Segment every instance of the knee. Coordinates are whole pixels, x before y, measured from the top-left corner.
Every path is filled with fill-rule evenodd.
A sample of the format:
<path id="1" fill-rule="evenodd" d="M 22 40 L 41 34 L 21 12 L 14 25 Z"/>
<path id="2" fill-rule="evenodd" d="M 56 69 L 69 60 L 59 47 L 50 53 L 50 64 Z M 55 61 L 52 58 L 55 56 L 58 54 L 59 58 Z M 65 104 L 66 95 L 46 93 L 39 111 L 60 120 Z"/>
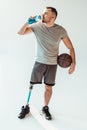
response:
<path id="1" fill-rule="evenodd" d="M 45 89 L 46 91 L 51 92 L 52 92 L 52 87 L 47 85 L 46 84 Z"/>

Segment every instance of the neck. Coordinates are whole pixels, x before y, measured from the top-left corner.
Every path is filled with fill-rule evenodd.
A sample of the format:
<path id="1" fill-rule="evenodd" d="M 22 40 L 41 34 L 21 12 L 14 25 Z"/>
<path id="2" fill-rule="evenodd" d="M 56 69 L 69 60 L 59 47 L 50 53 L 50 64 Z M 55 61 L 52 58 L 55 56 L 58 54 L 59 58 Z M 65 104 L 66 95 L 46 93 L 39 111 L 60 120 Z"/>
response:
<path id="1" fill-rule="evenodd" d="M 45 23 L 44 22 L 45 26 L 50 27 L 54 26 L 54 25 L 53 21 L 52 23 Z"/>

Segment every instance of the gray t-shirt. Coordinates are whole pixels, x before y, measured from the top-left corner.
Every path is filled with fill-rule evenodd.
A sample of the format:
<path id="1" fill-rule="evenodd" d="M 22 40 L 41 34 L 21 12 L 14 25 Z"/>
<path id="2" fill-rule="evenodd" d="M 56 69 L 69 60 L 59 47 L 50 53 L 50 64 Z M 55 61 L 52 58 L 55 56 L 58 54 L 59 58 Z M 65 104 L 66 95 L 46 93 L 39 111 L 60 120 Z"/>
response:
<path id="1" fill-rule="evenodd" d="M 62 39 L 66 37 L 67 37 L 67 33 L 65 29 L 61 26 L 56 24 L 53 24 L 55 25 L 51 27 L 47 27 L 44 23 L 40 22 L 39 22 L 32 24 L 31 27 L 33 31 L 35 34 L 37 41 L 37 50 L 36 61 L 41 63 L 53 65 L 57 64 L 57 56 L 59 52 L 59 44 L 61 40 Z"/>

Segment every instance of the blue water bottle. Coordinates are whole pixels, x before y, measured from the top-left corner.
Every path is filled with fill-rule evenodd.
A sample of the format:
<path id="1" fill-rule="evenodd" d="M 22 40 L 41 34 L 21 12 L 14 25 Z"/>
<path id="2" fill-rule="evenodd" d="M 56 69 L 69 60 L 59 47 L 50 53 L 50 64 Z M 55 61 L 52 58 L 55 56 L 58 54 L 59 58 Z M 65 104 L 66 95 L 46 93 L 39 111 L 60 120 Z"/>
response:
<path id="1" fill-rule="evenodd" d="M 41 20 L 41 16 L 40 15 L 36 15 L 36 16 L 29 18 L 27 22 L 28 24 L 32 24 Z"/>

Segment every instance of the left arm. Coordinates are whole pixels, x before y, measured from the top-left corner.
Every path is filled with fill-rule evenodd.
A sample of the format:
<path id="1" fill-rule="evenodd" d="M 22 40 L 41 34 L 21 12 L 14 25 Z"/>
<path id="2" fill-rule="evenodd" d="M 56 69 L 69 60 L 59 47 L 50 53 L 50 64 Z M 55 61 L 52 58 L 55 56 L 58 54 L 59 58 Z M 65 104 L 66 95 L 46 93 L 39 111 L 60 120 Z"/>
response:
<path id="1" fill-rule="evenodd" d="M 70 51 L 70 54 L 72 58 L 72 63 L 69 70 L 69 74 L 72 74 L 75 69 L 76 63 L 75 51 L 71 41 L 69 37 L 67 37 L 63 39 L 63 41 L 66 46 Z"/>

